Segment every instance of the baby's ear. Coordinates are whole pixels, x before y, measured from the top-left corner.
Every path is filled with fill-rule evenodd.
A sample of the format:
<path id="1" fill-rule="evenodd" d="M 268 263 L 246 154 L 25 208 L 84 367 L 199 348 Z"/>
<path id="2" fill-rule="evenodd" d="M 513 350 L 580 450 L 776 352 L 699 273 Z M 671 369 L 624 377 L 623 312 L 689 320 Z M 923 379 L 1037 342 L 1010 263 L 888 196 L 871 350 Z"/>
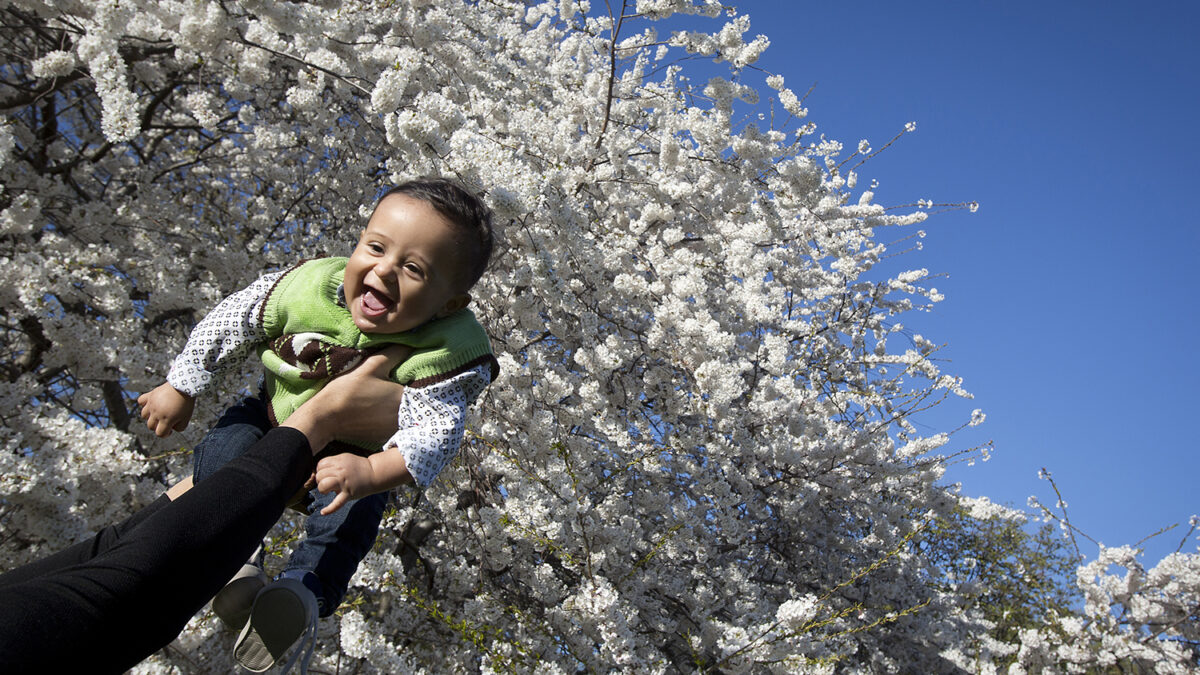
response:
<path id="1" fill-rule="evenodd" d="M 467 293 L 461 293 L 450 298 L 436 316 L 439 318 L 443 318 L 452 314 L 468 306 L 472 297 Z"/>

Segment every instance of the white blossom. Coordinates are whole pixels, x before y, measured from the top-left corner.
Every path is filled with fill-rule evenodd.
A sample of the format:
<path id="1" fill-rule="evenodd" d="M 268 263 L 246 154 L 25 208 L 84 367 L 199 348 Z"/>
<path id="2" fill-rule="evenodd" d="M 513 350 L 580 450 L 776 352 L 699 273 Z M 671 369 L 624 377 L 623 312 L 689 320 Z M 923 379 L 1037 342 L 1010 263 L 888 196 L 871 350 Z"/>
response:
<path id="1" fill-rule="evenodd" d="M 188 108 L 192 115 L 205 129 L 212 130 L 216 129 L 221 119 L 220 101 L 209 91 L 200 90 L 189 93 L 184 99 L 184 105 Z"/>
<path id="2" fill-rule="evenodd" d="M 802 626 L 816 617 L 819 606 L 818 599 L 810 595 L 800 598 L 792 599 L 781 604 L 776 612 L 777 620 L 791 627 L 798 627 Z"/>
<path id="3" fill-rule="evenodd" d="M 50 78 L 68 75 L 76 66 L 75 56 L 71 51 L 55 50 L 46 54 L 32 63 L 32 71 L 35 77 L 44 78 Z"/>
<path id="4" fill-rule="evenodd" d="M 15 145 L 15 140 L 12 135 L 12 127 L 9 123 L 0 122 L 0 168 L 3 168 L 4 164 L 8 161 L 10 155 Z"/>

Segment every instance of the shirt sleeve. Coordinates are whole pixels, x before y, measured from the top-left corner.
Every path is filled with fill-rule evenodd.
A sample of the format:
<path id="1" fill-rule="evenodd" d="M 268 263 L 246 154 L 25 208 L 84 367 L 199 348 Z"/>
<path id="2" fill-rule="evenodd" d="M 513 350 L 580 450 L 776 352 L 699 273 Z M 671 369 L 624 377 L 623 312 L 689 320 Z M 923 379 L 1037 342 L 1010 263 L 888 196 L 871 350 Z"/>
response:
<path id="1" fill-rule="evenodd" d="M 264 275 L 246 288 L 229 296 L 210 312 L 195 326 L 183 350 L 175 359 L 167 377 L 168 383 L 177 390 L 194 397 L 206 390 L 220 370 L 233 363 L 240 363 L 265 335 L 259 316 L 260 306 L 285 270 Z"/>
<path id="2" fill-rule="evenodd" d="M 464 434 L 467 410 L 491 381 L 490 370 L 486 365 L 480 365 L 444 381 L 418 388 L 405 388 L 398 414 L 398 431 L 384 446 L 385 450 L 396 449 L 402 452 L 409 472 L 420 489 L 427 487 L 456 455 Z"/>

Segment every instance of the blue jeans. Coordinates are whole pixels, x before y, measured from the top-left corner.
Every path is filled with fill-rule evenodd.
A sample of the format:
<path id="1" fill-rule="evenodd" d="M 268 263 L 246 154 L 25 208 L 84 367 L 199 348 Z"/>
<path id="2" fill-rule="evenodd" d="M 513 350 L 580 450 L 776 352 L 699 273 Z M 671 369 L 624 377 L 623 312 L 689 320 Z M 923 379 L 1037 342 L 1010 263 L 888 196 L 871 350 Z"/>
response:
<path id="1" fill-rule="evenodd" d="M 377 493 L 348 503 L 332 514 L 322 515 L 319 511 L 332 501 L 336 493 L 321 494 L 314 489 L 309 494 L 312 499 L 306 523 L 306 537 L 297 544 L 281 576 L 301 578 L 317 597 L 322 617 L 330 615 L 341 602 L 357 566 L 373 546 L 387 501 L 388 492 Z M 193 479 L 197 484 L 226 463 L 243 454 L 271 428 L 266 403 L 260 398 L 247 398 L 225 411 L 215 427 L 211 429 L 194 449 L 193 464 Z"/>

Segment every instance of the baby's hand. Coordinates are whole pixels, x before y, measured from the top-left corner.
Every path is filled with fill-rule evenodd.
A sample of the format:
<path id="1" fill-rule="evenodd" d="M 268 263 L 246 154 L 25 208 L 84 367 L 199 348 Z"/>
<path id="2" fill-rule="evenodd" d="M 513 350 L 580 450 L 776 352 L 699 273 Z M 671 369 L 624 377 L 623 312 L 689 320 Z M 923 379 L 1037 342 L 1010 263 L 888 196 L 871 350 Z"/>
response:
<path id="1" fill-rule="evenodd" d="M 360 498 L 376 492 L 373 466 L 368 459 L 349 453 L 344 453 L 323 458 L 317 464 L 315 476 L 317 490 L 324 494 L 333 490 L 337 492 L 332 502 L 320 512 L 325 515 L 335 512 L 350 500 Z"/>
<path id="2" fill-rule="evenodd" d="M 153 390 L 139 396 L 137 401 L 141 408 L 140 417 L 146 420 L 148 428 L 161 438 L 168 437 L 173 431 L 182 431 L 187 427 L 194 410 L 194 398 L 177 390 L 168 383 L 164 383 Z"/>

